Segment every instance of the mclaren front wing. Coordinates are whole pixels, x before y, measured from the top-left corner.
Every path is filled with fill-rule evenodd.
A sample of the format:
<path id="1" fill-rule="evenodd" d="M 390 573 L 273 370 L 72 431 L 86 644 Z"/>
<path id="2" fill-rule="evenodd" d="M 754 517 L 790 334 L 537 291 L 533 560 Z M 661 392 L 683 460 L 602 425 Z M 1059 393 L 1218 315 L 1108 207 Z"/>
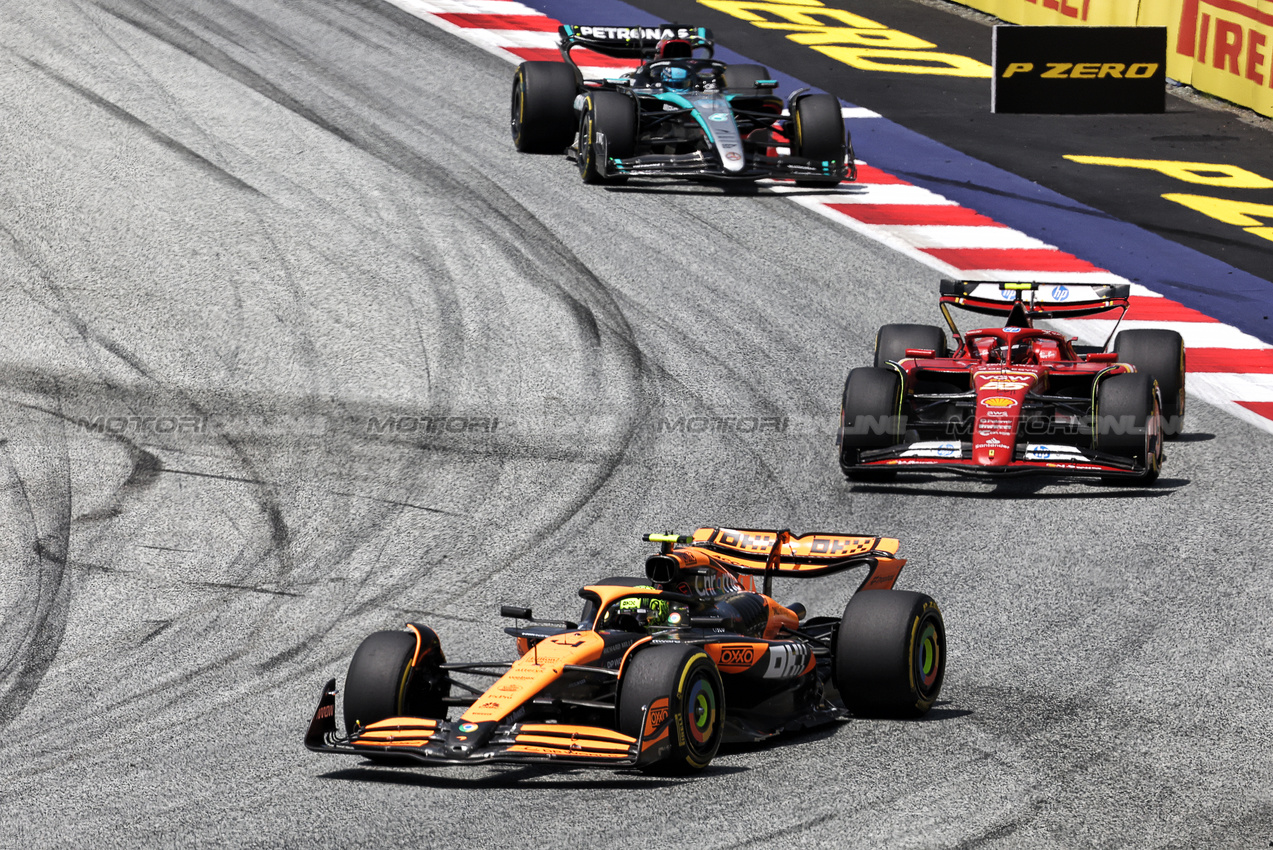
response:
<path id="1" fill-rule="evenodd" d="M 477 723 L 410 717 L 393 717 L 341 734 L 337 729 L 335 718 L 336 681 L 326 683 L 319 704 L 305 737 L 305 747 L 316 752 L 339 753 L 369 757 L 388 756 L 412 759 L 429 765 L 453 765 L 487 763 L 561 763 L 621 768 L 637 767 L 658 761 L 670 753 L 671 736 L 677 732 L 664 699 L 645 707 L 645 719 L 640 737 L 635 738 L 609 728 L 552 723 L 491 722 Z"/>

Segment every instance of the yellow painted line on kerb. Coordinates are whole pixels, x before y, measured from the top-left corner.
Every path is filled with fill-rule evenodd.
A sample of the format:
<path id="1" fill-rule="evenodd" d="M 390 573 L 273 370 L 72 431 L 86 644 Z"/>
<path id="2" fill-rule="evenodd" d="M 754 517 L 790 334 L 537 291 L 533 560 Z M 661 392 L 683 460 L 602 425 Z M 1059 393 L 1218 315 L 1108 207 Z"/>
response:
<path id="1" fill-rule="evenodd" d="M 972 58 L 937 50 L 938 45 L 845 10 L 827 6 L 817 0 L 791 0 L 785 3 L 755 2 L 748 0 L 696 0 L 699 4 L 747 22 L 759 28 L 788 32 L 784 37 L 861 71 L 981 78 L 992 78 L 992 67 Z"/>

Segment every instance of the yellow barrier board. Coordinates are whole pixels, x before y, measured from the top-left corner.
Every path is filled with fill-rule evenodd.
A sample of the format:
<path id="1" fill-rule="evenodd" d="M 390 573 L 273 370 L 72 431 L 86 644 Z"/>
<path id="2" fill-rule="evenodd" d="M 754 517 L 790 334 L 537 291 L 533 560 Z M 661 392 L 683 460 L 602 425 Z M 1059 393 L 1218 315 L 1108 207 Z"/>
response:
<path id="1" fill-rule="evenodd" d="M 1167 17 L 1165 24 L 1169 30 L 1168 53 L 1168 75 L 1197 89 L 1252 109 L 1260 114 L 1273 117 L 1273 0 L 1158 0 L 1154 2 L 1142 2 L 1142 17 Z"/>
<path id="2" fill-rule="evenodd" d="M 1137 26 L 1137 3 L 1133 0 L 956 0 L 960 5 L 964 5 L 992 15 L 1010 23 L 1035 26 L 1057 26 L 1066 25 L 1089 26 Z"/>

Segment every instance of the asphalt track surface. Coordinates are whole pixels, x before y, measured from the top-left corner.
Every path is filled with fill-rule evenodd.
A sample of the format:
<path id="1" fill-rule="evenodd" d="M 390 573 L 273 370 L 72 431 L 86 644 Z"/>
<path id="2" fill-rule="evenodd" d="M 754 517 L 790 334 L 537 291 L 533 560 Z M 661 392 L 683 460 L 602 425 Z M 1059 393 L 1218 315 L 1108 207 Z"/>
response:
<path id="1" fill-rule="evenodd" d="M 583 186 L 563 159 L 515 155 L 505 126 L 509 66 L 378 1 L 243 2 L 56 1 L 5 5 L 0 41 L 1 274 L 5 293 L 0 510 L 0 846 L 745 847 L 794 843 L 811 847 L 1265 847 L 1273 839 L 1271 586 L 1266 573 L 1270 436 L 1202 404 L 1190 405 L 1187 438 L 1171 445 L 1163 479 L 1147 492 L 1035 479 L 994 484 L 934 478 L 875 488 L 844 483 L 831 455 L 838 394 L 847 367 L 867 362 L 878 324 L 930 318 L 934 273 L 783 199 L 688 187 L 612 190 Z M 510 659 L 514 651 L 493 612 L 501 601 L 576 613 L 575 587 L 642 562 L 640 532 L 719 524 L 895 534 L 911 559 L 899 586 L 931 592 L 946 612 L 951 657 L 942 701 L 924 722 L 851 721 L 768 745 L 727 748 L 703 777 L 686 781 L 622 773 L 496 768 L 394 771 L 305 751 L 299 742 L 323 681 L 342 672 L 363 635 L 413 619 L 435 626 L 451 658 Z M 836 578 L 778 587 L 817 613 L 839 613 L 851 584 Z M 696 416 L 716 423 L 706 434 L 668 429 Z"/>

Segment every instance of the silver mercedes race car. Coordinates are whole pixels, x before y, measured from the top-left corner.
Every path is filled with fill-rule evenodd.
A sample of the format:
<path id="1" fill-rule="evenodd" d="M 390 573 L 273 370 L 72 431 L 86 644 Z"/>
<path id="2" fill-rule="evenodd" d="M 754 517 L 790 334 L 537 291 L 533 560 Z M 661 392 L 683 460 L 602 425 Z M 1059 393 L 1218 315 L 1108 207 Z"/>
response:
<path id="1" fill-rule="evenodd" d="M 801 186 L 825 186 L 856 179 L 854 156 L 837 97 L 800 88 L 783 99 L 773 93 L 778 84 L 762 65 L 723 62 L 713 59 L 714 47 L 709 29 L 668 24 L 652 27 L 560 26 L 561 61 L 528 61 L 516 70 L 512 92 L 511 127 L 516 149 L 530 153 L 569 153 L 586 183 L 618 183 L 633 177 L 734 181 L 786 178 Z M 641 61 L 633 72 L 600 79 L 584 79 L 576 50 Z"/>

